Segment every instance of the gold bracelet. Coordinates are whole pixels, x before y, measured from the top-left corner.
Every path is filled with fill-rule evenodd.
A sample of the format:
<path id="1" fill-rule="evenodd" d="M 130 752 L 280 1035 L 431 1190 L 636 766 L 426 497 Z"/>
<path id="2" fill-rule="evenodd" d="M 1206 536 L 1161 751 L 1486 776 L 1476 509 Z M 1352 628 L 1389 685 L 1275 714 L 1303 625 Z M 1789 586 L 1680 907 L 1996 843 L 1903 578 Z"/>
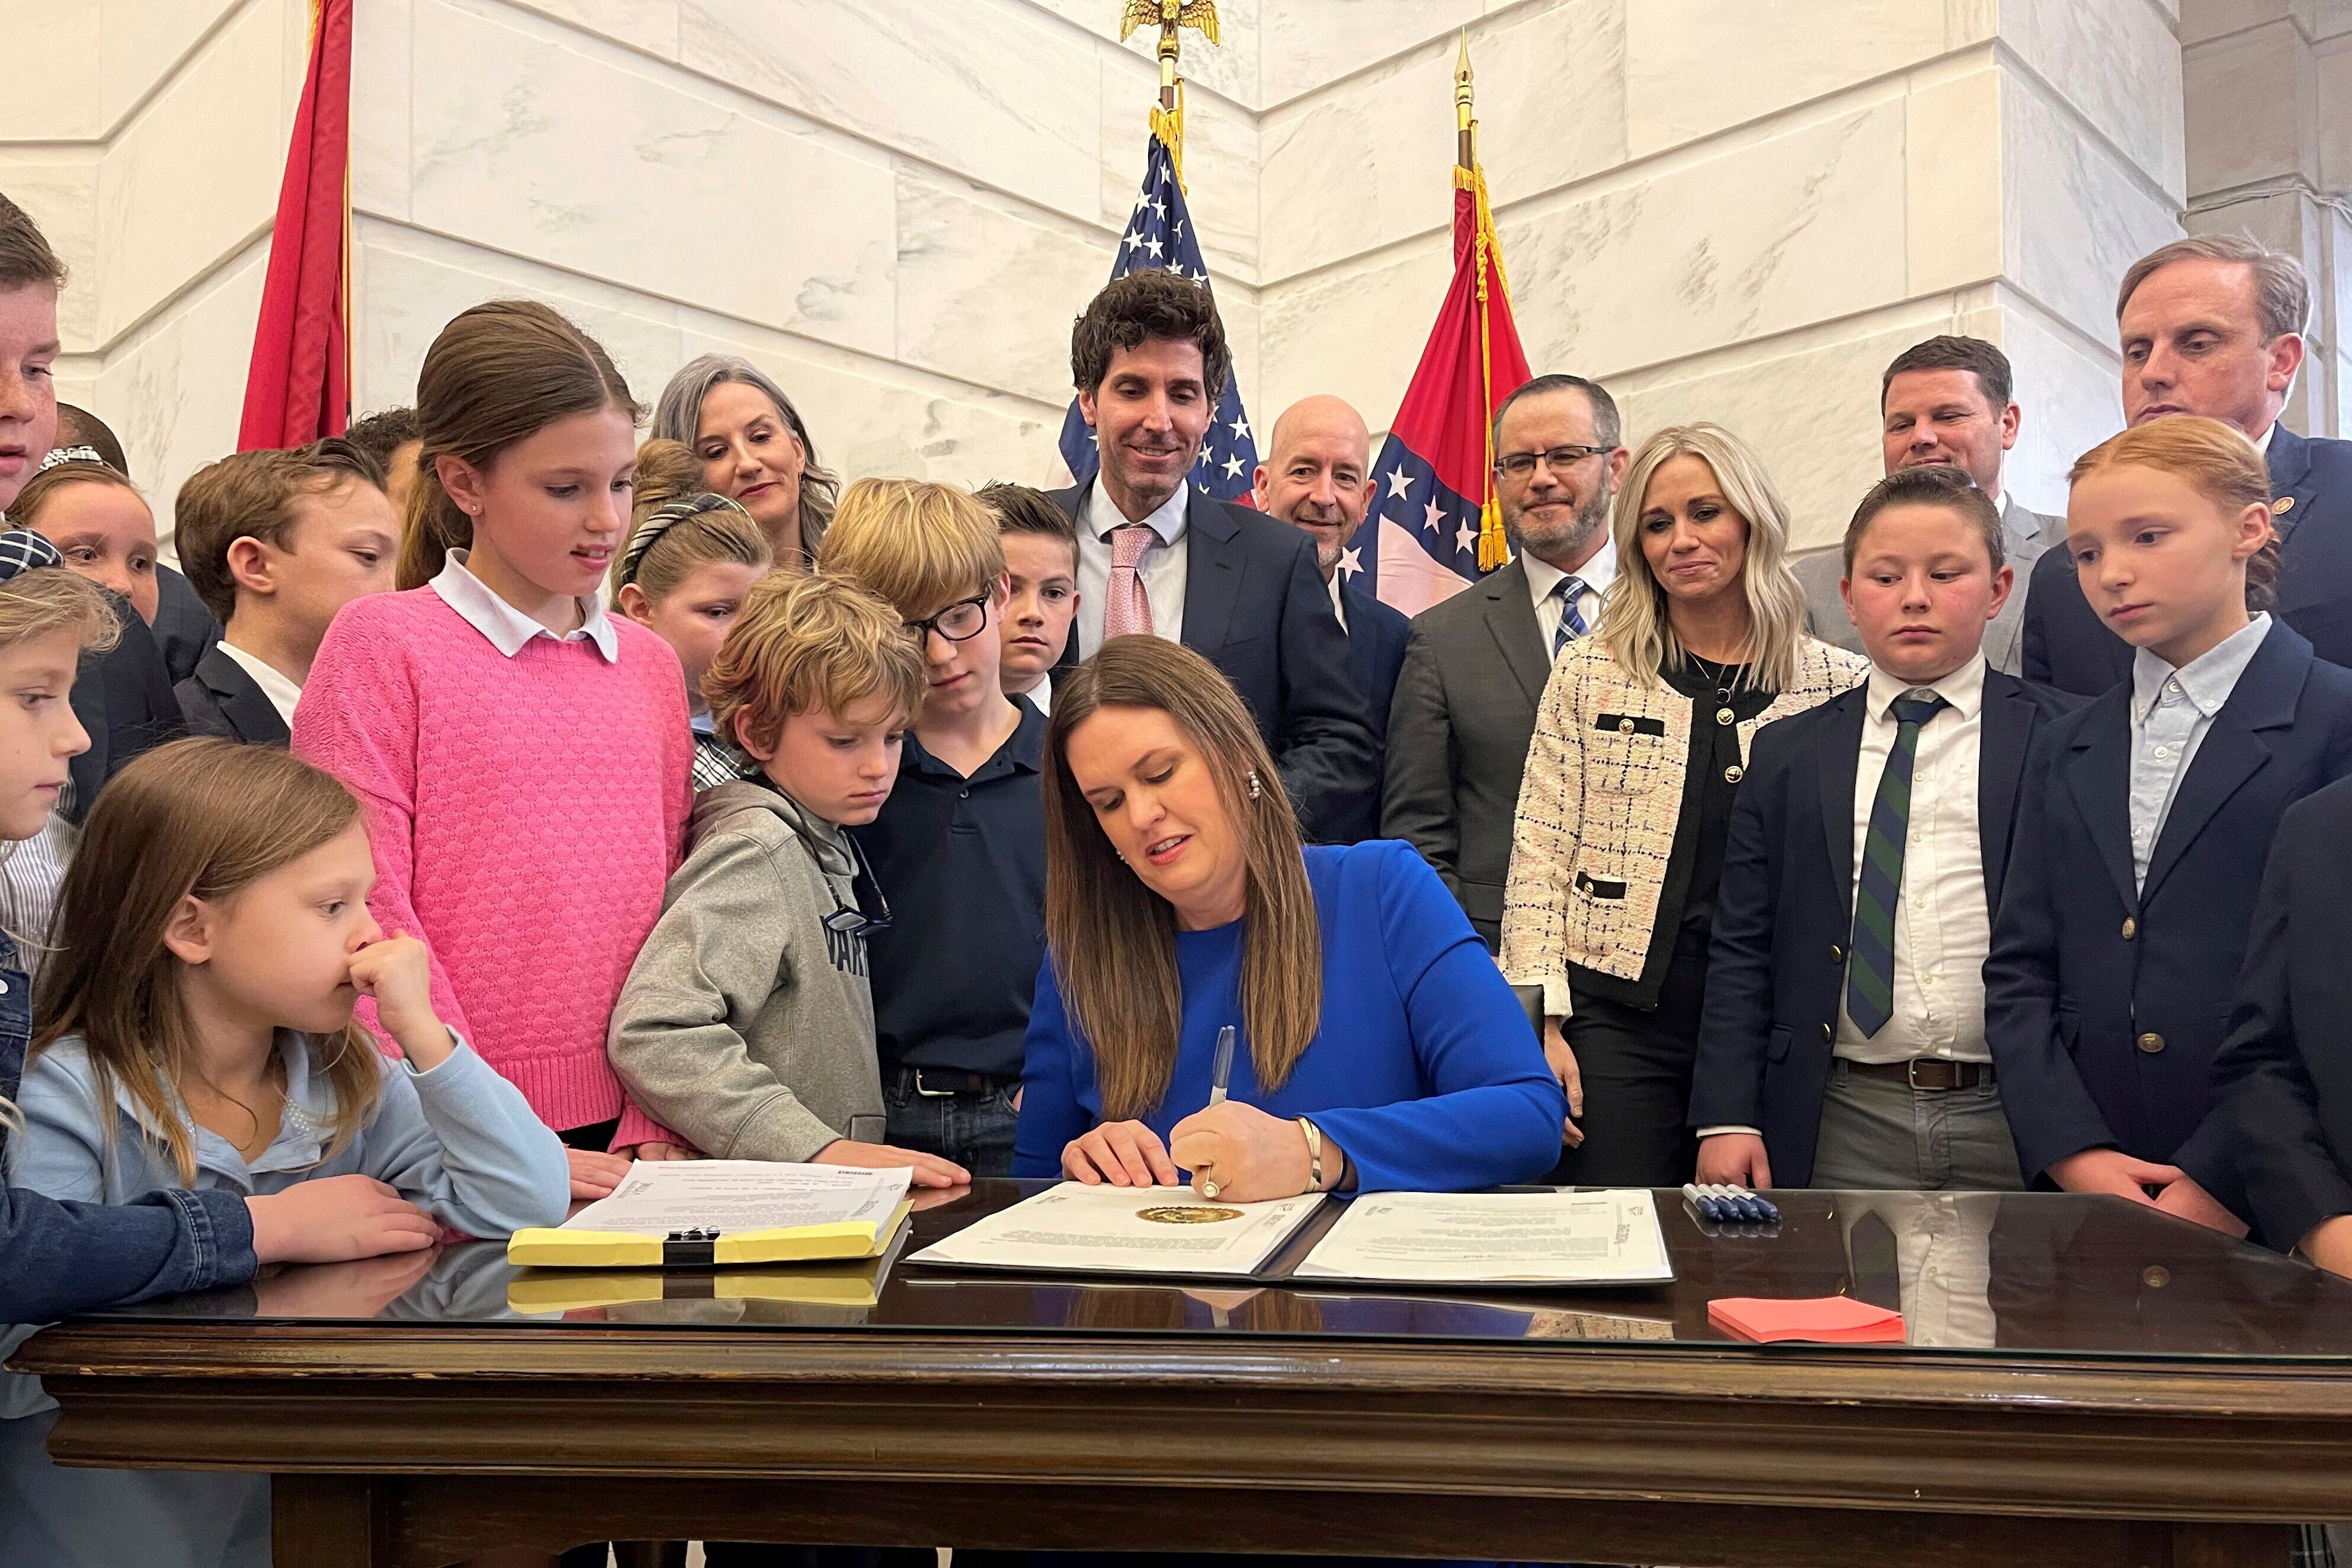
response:
<path id="1" fill-rule="evenodd" d="M 1322 1136 L 1318 1126 L 1304 1115 L 1296 1119 L 1304 1133 L 1309 1150 L 1311 1168 L 1308 1192 L 1318 1193 L 1325 1191 L 1322 1165 Z"/>

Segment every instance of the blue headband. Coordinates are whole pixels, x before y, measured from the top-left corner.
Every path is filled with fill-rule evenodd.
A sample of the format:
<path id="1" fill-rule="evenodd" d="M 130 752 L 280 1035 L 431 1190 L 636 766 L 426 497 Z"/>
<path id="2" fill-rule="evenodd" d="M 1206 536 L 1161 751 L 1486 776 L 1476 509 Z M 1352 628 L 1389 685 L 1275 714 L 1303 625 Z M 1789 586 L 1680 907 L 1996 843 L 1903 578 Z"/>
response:
<path id="1" fill-rule="evenodd" d="M 10 580 L 28 570 L 47 567 L 59 567 L 64 564 L 62 556 L 46 538 L 28 529 L 12 528 L 0 532 L 0 581 Z"/>

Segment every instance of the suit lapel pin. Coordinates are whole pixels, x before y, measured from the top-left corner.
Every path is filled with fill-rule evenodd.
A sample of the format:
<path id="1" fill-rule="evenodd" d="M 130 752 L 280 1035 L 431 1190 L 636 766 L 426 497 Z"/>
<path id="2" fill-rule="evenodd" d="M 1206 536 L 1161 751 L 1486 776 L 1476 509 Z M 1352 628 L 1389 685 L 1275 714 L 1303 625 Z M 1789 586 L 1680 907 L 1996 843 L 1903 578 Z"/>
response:
<path id="1" fill-rule="evenodd" d="M 2283 517 L 2291 511 L 2295 504 L 2295 498 L 2292 496 L 2280 497 L 2273 502 L 2272 510 L 2273 515 Z"/>

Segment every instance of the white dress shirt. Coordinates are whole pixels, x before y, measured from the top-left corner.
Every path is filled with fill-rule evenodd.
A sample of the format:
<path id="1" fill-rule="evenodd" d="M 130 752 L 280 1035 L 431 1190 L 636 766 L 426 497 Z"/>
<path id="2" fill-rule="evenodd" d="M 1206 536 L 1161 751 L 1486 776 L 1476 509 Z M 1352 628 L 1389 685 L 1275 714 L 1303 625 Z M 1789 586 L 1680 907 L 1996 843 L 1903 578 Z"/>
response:
<path id="1" fill-rule="evenodd" d="M 1930 690 L 1949 704 L 1921 727 L 1913 767 L 1908 822 L 1893 939 L 1892 1016 L 1874 1036 L 1865 1037 L 1847 1011 L 1843 986 L 1833 1055 L 1864 1064 L 1895 1062 L 1921 1058 L 1985 1062 L 1983 964 L 1990 949 L 1990 923 L 1979 818 L 1979 787 L 1986 662 L 1980 653 L 1961 669 L 1923 688 L 1909 686 L 1874 665 L 1866 682 L 1866 707 L 1854 782 L 1851 888 L 1858 888 L 1872 811 L 1898 728 L 1890 706 L 1913 690 Z"/>
<path id="2" fill-rule="evenodd" d="M 1561 580 L 1570 575 L 1526 551 L 1521 551 L 1531 598 L 1546 652 L 1552 650 L 1562 617 L 1560 601 L 1554 591 Z M 1604 536 L 1601 548 L 1573 574 L 1584 584 L 1578 596 L 1578 609 L 1588 632 L 1598 627 L 1602 597 L 1616 574 L 1617 562 L 1613 538 Z"/>
<path id="3" fill-rule="evenodd" d="M 607 664 L 618 662 L 617 636 L 602 603 L 594 597 L 575 600 L 583 613 L 583 625 L 560 636 L 498 596 L 467 569 L 469 550 L 448 550 L 444 568 L 429 583 L 434 591 L 509 660 L 533 639 L 542 637 L 560 642 L 590 640 Z"/>
<path id="4" fill-rule="evenodd" d="M 1335 570 L 1327 582 L 1327 588 L 1336 614 L 1344 633 L 1349 631 L 1347 615 L 1342 600 L 1342 574 Z"/>
<path id="5" fill-rule="evenodd" d="M 1998 1320 L 1990 1303 L 1990 1237 L 2000 1203 L 2000 1195 L 1988 1193 L 1913 1193 L 1889 1191 L 1866 1194 L 1840 1194 L 1833 1203 L 1850 1249 L 1854 1228 L 1865 1216 L 1874 1215 L 1886 1223 L 1895 1240 L 1899 1303 L 1910 1345 L 1990 1350 L 1997 1343 Z"/>
<path id="6" fill-rule="evenodd" d="M 1159 535 L 1160 543 L 1147 551 L 1138 569 L 1150 607 L 1154 634 L 1170 641 L 1181 643 L 1188 567 L 1187 512 L 1190 481 L 1180 483 L 1169 499 L 1141 521 Z M 1077 585 L 1080 597 L 1079 622 L 1074 626 L 1081 658 L 1101 647 L 1112 559 L 1109 531 L 1130 524 L 1097 477 L 1087 492 L 1078 523 Z"/>
<path id="7" fill-rule="evenodd" d="M 2267 634 L 2272 620 L 2266 612 L 2256 612 L 2250 623 L 2178 671 L 2144 646 L 2134 653 L 2129 796 L 2130 833 L 2137 885 L 2144 885 L 2154 851 L 2178 790 L 2219 710 L 2226 703 Z"/>
<path id="8" fill-rule="evenodd" d="M 217 644 L 223 653 L 247 672 L 282 718 L 290 727 L 302 686 L 255 654 L 236 646 L 225 638 Z"/>

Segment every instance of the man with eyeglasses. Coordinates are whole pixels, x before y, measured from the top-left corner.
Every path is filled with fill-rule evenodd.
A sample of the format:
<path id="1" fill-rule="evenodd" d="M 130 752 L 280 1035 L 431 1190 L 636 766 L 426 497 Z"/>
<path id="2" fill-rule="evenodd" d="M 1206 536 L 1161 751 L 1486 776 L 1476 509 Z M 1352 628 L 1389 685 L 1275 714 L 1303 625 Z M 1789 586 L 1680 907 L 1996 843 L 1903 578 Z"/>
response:
<path id="1" fill-rule="evenodd" d="M 1512 562 L 1414 619 L 1389 721 L 1382 835 L 1412 841 L 1445 881 L 1488 946 L 1498 945 L 1518 789 L 1544 685 L 1557 653 L 1594 628 L 1617 567 L 1609 512 L 1629 460 L 1617 406 L 1604 388 L 1584 378 L 1555 373 L 1536 378 L 1504 401 L 1494 421 L 1496 486 L 1504 528 L 1515 552 Z"/>

